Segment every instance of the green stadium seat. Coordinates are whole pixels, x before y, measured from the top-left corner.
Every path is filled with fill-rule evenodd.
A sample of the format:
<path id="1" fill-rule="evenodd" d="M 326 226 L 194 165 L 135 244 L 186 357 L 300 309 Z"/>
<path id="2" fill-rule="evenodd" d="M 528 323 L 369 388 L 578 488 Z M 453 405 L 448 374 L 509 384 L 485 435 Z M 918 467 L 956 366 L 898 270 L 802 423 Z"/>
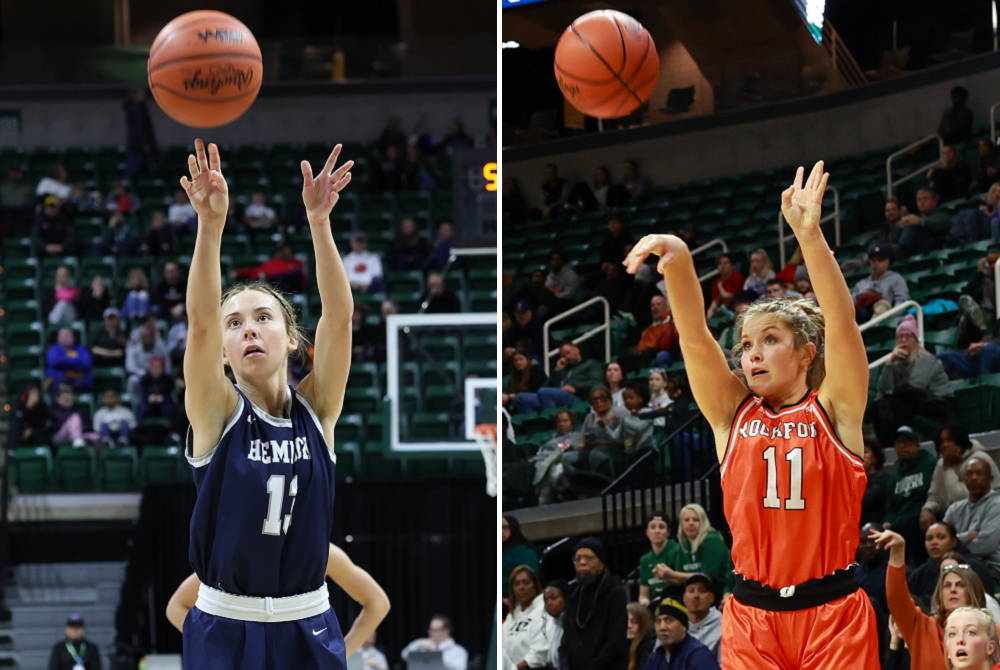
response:
<path id="1" fill-rule="evenodd" d="M 32 256 L 23 257 L 19 255 L 14 255 L 9 250 L 2 262 L 3 272 L 2 276 L 5 283 L 18 282 L 28 279 L 37 280 L 39 277 L 39 266 L 38 259 Z"/>
<path id="2" fill-rule="evenodd" d="M 114 492 L 133 491 L 139 488 L 138 474 L 139 470 L 139 461 L 136 448 L 128 446 L 128 447 L 107 448 L 103 449 L 99 460 L 99 477 L 104 490 Z"/>
<path id="3" fill-rule="evenodd" d="M 410 432 L 410 437 L 415 441 L 446 440 L 451 437 L 452 431 L 447 413 L 417 412 L 409 416 Z"/>
<path id="4" fill-rule="evenodd" d="M 472 376 L 488 378 L 495 378 L 497 374 L 497 362 L 495 357 L 490 359 L 476 360 L 472 360 L 466 359 L 464 367 L 464 372 L 465 376 Z"/>
<path id="5" fill-rule="evenodd" d="M 379 375 L 377 363 L 368 362 L 364 363 L 352 363 L 350 369 L 347 386 L 368 387 L 372 387 L 379 386 Z"/>
<path id="6" fill-rule="evenodd" d="M 452 335 L 425 335 L 420 339 L 420 343 L 431 357 L 438 361 L 451 361 L 460 359 L 459 337 Z"/>
<path id="7" fill-rule="evenodd" d="M 40 301 L 34 299 L 26 300 L 7 301 L 7 303 L 4 315 L 9 323 L 24 323 L 38 321 L 42 320 Z"/>
<path id="8" fill-rule="evenodd" d="M 482 360 L 495 359 L 497 355 L 497 337 L 495 334 L 485 335 L 480 335 L 466 334 L 463 339 L 463 351 L 467 360 L 475 359 Z"/>
<path id="9" fill-rule="evenodd" d="M 428 412 L 447 412 L 452 408 L 456 395 L 452 388 L 446 385 L 435 384 L 426 386 L 423 393 L 424 399 L 424 410 Z M 462 397 L 462 392 L 460 389 L 457 396 Z"/>
<path id="10" fill-rule="evenodd" d="M 46 346 L 45 337 L 45 324 L 41 321 L 35 321 L 28 323 L 23 323 L 17 322 L 15 323 L 7 322 L 5 338 L 8 346 L 33 346 L 35 345 Z"/>
<path id="11" fill-rule="evenodd" d="M 179 481 L 180 470 L 187 465 L 180 448 L 176 446 L 163 447 L 159 446 L 145 446 L 142 451 L 139 461 L 140 480 L 144 483 L 173 483 Z"/>
<path id="12" fill-rule="evenodd" d="M 945 330 L 933 332 L 925 332 L 924 339 L 925 347 L 933 350 L 934 354 L 946 350 L 953 350 L 957 341 L 958 327 Z"/>
<path id="13" fill-rule="evenodd" d="M 437 361 L 435 366 L 426 361 L 422 366 L 421 371 L 421 386 L 425 386 L 436 384 L 458 384 L 461 377 L 461 363 L 458 361 Z"/>
<path id="14" fill-rule="evenodd" d="M 345 391 L 344 406 L 344 410 L 349 413 L 370 414 L 378 412 L 381 407 L 382 392 L 380 388 L 376 387 L 362 388 L 354 388 L 348 387 Z"/>
<path id="15" fill-rule="evenodd" d="M 45 364 L 44 357 L 45 351 L 41 345 L 10 347 L 7 352 L 7 358 L 10 369 L 27 370 L 42 368 Z"/>
<path id="16" fill-rule="evenodd" d="M 420 389 L 413 386 L 403 386 L 400 390 L 400 408 L 402 413 L 407 414 L 413 413 L 419 411 L 423 411 L 423 402 L 424 398 Z"/>
<path id="17" fill-rule="evenodd" d="M 338 446 L 343 442 L 363 442 L 365 439 L 365 424 L 364 415 L 360 414 L 342 414 L 337 421 L 335 428 L 335 441 Z M 334 448 L 339 452 L 339 447 Z"/>
<path id="18" fill-rule="evenodd" d="M 498 303 L 497 300 L 497 292 L 494 290 L 490 291 L 469 291 L 467 295 L 466 304 L 466 311 L 473 312 L 496 312 Z"/>
<path id="19" fill-rule="evenodd" d="M 402 465 L 400 460 L 394 459 L 388 459 L 381 451 L 381 445 L 379 445 L 377 451 L 369 451 L 366 444 L 364 458 L 364 472 L 366 477 L 379 478 L 398 476 L 402 474 Z"/>
<path id="20" fill-rule="evenodd" d="M 20 280 L 5 280 L 4 289 L 7 301 L 15 301 L 40 300 L 40 296 L 39 281 L 34 278 L 25 278 Z"/>
<path id="21" fill-rule="evenodd" d="M 392 271 L 386 274 L 386 285 L 389 292 L 394 293 L 398 292 L 409 293 L 423 293 L 425 289 L 424 279 L 422 271 L 416 270 L 411 271 Z"/>
<path id="22" fill-rule="evenodd" d="M 55 479 L 58 490 L 68 492 L 94 491 L 98 483 L 95 454 L 93 447 L 75 448 L 71 446 L 61 446 L 57 449 L 55 464 Z"/>
<path id="23" fill-rule="evenodd" d="M 355 442 L 338 442 L 335 448 L 336 462 L 336 478 L 341 481 L 349 477 L 354 477 L 360 470 L 360 464 L 361 448 L 359 443 Z"/>
<path id="24" fill-rule="evenodd" d="M 468 283 L 469 289 L 476 291 L 495 291 L 497 284 L 497 272 L 495 268 L 490 269 L 476 269 L 470 270 Z"/>
<path id="25" fill-rule="evenodd" d="M 94 379 L 94 395 L 100 397 L 106 390 L 111 389 L 115 391 L 120 395 L 124 392 L 127 376 L 124 367 L 94 367 L 92 372 Z"/>
<path id="26" fill-rule="evenodd" d="M 10 485 L 23 493 L 40 493 L 49 490 L 52 484 L 53 464 L 51 449 L 45 445 L 36 447 L 21 447 L 14 450 L 9 472 L 10 478 Z"/>

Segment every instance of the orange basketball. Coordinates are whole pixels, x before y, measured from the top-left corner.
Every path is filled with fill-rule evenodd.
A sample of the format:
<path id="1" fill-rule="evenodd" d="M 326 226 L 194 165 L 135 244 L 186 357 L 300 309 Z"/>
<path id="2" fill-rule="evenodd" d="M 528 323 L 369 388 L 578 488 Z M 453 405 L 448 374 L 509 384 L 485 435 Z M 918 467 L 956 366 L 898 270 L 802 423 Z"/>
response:
<path id="1" fill-rule="evenodd" d="M 659 70 L 659 60 L 655 45 L 649 33 L 638 21 L 623 13 L 612 10 L 597 10 L 579 17 L 564 31 L 556 47 L 554 67 L 557 82 L 567 100 L 580 111 L 593 117 L 605 119 L 617 118 L 633 112 L 648 100 L 656 86 Z"/>
<path id="2" fill-rule="evenodd" d="M 173 119 L 190 127 L 205 128 L 221 126 L 235 120 L 249 108 L 259 92 L 262 78 L 262 61 L 260 49 L 254 36 L 242 22 L 222 11 L 198 10 L 177 17 L 163 28 L 152 45 L 148 62 L 148 81 L 151 92 L 162 110 Z"/>

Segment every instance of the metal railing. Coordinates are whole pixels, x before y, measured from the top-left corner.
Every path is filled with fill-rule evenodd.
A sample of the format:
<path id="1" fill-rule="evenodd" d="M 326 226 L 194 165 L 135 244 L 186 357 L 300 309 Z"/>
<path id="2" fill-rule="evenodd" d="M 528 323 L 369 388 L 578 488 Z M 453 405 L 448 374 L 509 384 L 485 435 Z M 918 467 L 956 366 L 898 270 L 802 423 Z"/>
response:
<path id="1" fill-rule="evenodd" d="M 994 308 L 996 315 L 996 319 L 1000 321 L 1000 261 L 994 263 L 994 277 L 995 289 Z"/>
<path id="2" fill-rule="evenodd" d="M 599 295 L 582 303 L 571 309 L 545 321 L 543 325 L 543 355 L 544 369 L 547 377 L 550 373 L 550 359 L 553 355 L 558 354 L 559 349 L 549 351 L 549 331 L 552 324 L 573 315 L 598 302 L 603 303 L 604 313 L 604 323 L 588 331 L 572 340 L 574 345 L 591 338 L 601 332 L 605 332 L 605 362 L 610 361 L 611 355 L 610 310 L 610 306 L 607 300 Z"/>
<path id="3" fill-rule="evenodd" d="M 893 187 L 903 183 L 921 174 L 923 174 L 929 169 L 938 165 L 943 159 L 944 143 L 942 138 L 936 134 L 931 134 L 905 147 L 890 155 L 886 160 L 887 190 L 887 198 L 891 198 L 893 194 Z M 928 164 L 895 181 L 893 179 L 891 165 L 893 159 L 907 153 L 916 148 L 933 141 L 937 140 L 939 147 L 939 156 L 938 160 Z"/>
<path id="4" fill-rule="evenodd" d="M 995 123 L 995 113 L 998 108 L 1000 108 L 1000 102 L 995 102 L 991 107 L 989 111 L 991 140 L 996 145 L 997 133 Z"/>
<path id="5" fill-rule="evenodd" d="M 820 219 L 820 225 L 833 219 L 835 223 L 835 247 L 841 246 L 841 216 L 839 192 L 833 185 L 826 188 L 833 193 L 834 199 L 834 211 L 826 216 Z M 786 250 L 785 246 L 786 238 L 784 231 L 785 220 L 782 212 L 779 209 L 778 216 L 778 228 L 780 267 L 784 268 L 786 261 Z M 790 237 L 794 238 L 794 234 Z"/>
<path id="6" fill-rule="evenodd" d="M 840 72 L 849 86 L 854 87 L 868 83 L 868 78 L 861 69 L 828 18 L 826 17 L 822 28 L 823 44 L 831 58 L 834 68 Z"/>
<path id="7" fill-rule="evenodd" d="M 725 241 L 720 238 L 716 238 L 698 247 L 690 252 L 693 257 L 698 254 L 703 252 L 712 247 L 717 246 L 721 246 L 724 252 L 728 252 L 728 247 Z M 702 283 L 708 279 L 715 277 L 719 274 L 717 269 L 698 277 L 700 283 Z"/>
<path id="8" fill-rule="evenodd" d="M 921 347 L 924 347 L 924 320 L 922 308 L 916 301 L 908 300 L 873 318 L 859 327 L 862 333 L 880 323 L 901 313 L 907 311 L 910 307 L 915 308 L 918 331 L 918 340 Z M 891 358 L 893 354 L 889 353 L 872 362 L 868 366 L 870 370 L 874 369 L 888 362 Z"/>
<path id="9" fill-rule="evenodd" d="M 496 247 L 485 247 L 481 248 L 464 248 L 452 249 L 447 262 L 440 272 L 442 279 L 446 279 L 450 270 L 460 256 L 486 256 L 491 255 L 495 256 L 499 253 Z M 430 294 L 421 304 L 417 312 L 419 314 L 424 314 L 429 304 Z"/>

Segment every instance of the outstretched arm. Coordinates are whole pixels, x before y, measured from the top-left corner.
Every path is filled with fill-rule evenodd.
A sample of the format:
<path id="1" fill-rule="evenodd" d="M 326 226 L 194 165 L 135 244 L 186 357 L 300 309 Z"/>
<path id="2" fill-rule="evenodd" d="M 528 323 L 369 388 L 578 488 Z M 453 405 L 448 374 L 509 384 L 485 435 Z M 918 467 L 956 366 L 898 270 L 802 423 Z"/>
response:
<path id="1" fill-rule="evenodd" d="M 331 543 L 329 547 L 328 565 L 326 574 L 353 599 L 362 606 L 362 610 L 345 636 L 346 656 L 351 656 L 368 639 L 388 613 L 390 609 L 390 602 L 384 591 L 369 573 L 353 563 L 346 553 Z"/>
<path id="2" fill-rule="evenodd" d="M 183 624 L 190 609 L 196 604 L 200 583 L 197 574 L 193 573 L 184 580 L 171 597 L 166 608 L 166 615 L 169 621 L 178 631 L 183 632 Z"/>
<path id="3" fill-rule="evenodd" d="M 825 365 L 828 372 L 820 390 L 820 401 L 832 414 L 831 419 L 846 447 L 859 456 L 864 456 L 860 430 L 867 401 L 869 374 L 865 346 L 855 318 L 853 301 L 845 279 L 820 229 L 821 203 L 829 175 L 823 172 L 824 165 L 821 161 L 816 163 L 805 185 L 801 184 L 804 171 L 800 166 L 793 184 L 782 193 L 782 213 L 792 229 L 800 246 L 818 302 L 823 312 L 825 324 Z"/>
<path id="4" fill-rule="evenodd" d="M 749 393 L 746 386 L 730 371 L 726 358 L 707 325 L 701 288 L 690 251 L 684 241 L 674 235 L 649 235 L 640 240 L 631 251 L 624 262 L 629 273 L 634 274 L 650 255 L 660 256 L 657 268 L 664 277 L 672 312 L 679 335 L 680 345 L 696 402 L 713 428 L 718 431 L 729 431 L 736 408 Z M 725 452 L 726 443 L 716 445 L 721 459 Z"/>
<path id="5" fill-rule="evenodd" d="M 303 199 L 314 243 L 317 283 L 322 303 L 322 314 L 317 325 L 313 369 L 299 387 L 311 400 L 326 431 L 328 425 L 336 421 L 341 412 L 345 387 L 350 368 L 351 352 L 353 299 L 347 274 L 332 235 L 329 216 L 339 199 L 339 193 L 351 180 L 350 168 L 355 164 L 351 160 L 333 170 L 342 147 L 338 143 L 318 176 L 314 178 L 311 166 L 307 160 L 301 163 L 303 178 Z"/>

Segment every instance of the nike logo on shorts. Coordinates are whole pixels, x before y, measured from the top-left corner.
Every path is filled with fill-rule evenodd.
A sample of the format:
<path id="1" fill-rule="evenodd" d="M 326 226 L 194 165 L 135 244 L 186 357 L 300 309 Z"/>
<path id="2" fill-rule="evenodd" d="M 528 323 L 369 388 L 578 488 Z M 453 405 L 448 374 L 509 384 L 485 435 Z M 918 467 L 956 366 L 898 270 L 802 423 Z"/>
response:
<path id="1" fill-rule="evenodd" d="M 318 635 L 328 629 L 326 628 L 323 629 L 319 631 L 317 631 L 313 630 L 312 633 L 314 636 Z"/>

